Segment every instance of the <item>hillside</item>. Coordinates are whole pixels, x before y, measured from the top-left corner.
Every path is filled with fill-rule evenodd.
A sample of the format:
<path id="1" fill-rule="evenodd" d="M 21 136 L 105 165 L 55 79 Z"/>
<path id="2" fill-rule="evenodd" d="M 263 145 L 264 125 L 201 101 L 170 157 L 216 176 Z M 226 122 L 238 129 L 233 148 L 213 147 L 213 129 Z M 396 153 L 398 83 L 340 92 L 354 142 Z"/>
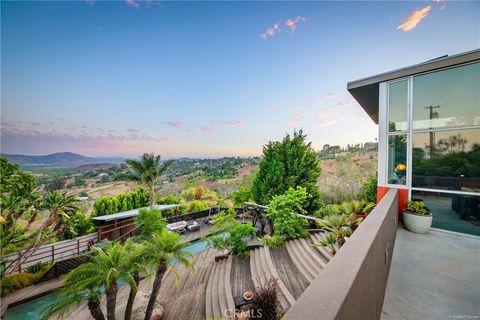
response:
<path id="1" fill-rule="evenodd" d="M 60 166 L 77 166 L 93 164 L 106 163 L 120 163 L 125 160 L 121 158 L 105 157 L 94 158 L 92 157 L 87 157 L 82 155 L 70 152 L 62 152 L 45 155 L 38 155 L 6 154 L 0 155 L 6 158 L 11 162 L 16 163 L 22 165 L 37 165 Z"/>

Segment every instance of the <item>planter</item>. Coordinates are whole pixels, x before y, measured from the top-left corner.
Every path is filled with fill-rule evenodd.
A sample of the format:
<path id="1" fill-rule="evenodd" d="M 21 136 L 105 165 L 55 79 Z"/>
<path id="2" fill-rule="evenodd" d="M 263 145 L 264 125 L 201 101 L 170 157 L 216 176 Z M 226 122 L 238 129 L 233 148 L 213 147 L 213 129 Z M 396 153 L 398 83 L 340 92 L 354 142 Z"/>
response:
<path id="1" fill-rule="evenodd" d="M 432 214 L 424 215 L 418 215 L 405 210 L 403 212 L 403 221 L 405 226 L 409 231 L 422 234 L 428 232 L 432 224 L 432 218 L 433 218 Z"/>

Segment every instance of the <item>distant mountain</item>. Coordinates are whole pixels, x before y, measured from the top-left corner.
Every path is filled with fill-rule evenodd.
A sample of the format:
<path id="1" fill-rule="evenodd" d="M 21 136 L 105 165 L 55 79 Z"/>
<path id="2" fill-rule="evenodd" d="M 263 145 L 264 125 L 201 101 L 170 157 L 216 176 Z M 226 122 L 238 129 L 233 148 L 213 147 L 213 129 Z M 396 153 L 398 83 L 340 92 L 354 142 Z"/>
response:
<path id="1" fill-rule="evenodd" d="M 124 158 L 103 157 L 93 158 L 70 152 L 63 152 L 59 153 L 55 153 L 46 155 L 36 156 L 31 155 L 7 154 L 0 155 L 6 158 L 11 162 L 16 163 L 23 165 L 46 165 L 69 166 L 78 166 L 91 164 L 106 163 L 120 163 L 124 161 Z"/>

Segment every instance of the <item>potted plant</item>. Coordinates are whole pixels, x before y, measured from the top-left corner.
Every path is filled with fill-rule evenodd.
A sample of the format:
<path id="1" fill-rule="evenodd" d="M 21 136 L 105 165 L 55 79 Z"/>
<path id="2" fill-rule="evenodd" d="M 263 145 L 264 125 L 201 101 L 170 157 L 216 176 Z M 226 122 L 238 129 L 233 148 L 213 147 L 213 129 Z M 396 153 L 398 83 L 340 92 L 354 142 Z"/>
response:
<path id="1" fill-rule="evenodd" d="M 425 206 L 424 201 L 413 201 L 409 200 L 411 201 L 407 201 L 407 208 L 403 210 L 403 221 L 406 228 L 410 231 L 417 233 L 427 233 L 431 227 L 432 221 L 433 216 Z"/>

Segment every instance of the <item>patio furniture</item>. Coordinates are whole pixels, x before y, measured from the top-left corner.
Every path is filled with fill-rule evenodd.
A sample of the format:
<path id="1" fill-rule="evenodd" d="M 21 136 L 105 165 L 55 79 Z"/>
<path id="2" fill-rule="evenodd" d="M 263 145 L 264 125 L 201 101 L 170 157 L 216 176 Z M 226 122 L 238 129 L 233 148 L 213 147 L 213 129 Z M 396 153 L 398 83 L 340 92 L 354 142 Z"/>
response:
<path id="1" fill-rule="evenodd" d="M 167 230 L 174 232 L 180 232 L 180 233 L 185 231 L 185 229 L 187 226 L 188 225 L 186 221 L 178 221 L 180 222 L 170 223 L 172 224 L 167 224 Z"/>
<path id="2" fill-rule="evenodd" d="M 195 220 L 194 222 L 188 225 L 187 227 L 189 231 L 196 231 L 200 230 L 200 226 Z"/>

